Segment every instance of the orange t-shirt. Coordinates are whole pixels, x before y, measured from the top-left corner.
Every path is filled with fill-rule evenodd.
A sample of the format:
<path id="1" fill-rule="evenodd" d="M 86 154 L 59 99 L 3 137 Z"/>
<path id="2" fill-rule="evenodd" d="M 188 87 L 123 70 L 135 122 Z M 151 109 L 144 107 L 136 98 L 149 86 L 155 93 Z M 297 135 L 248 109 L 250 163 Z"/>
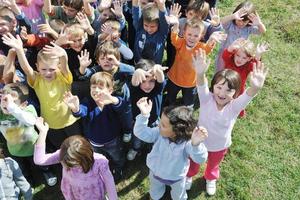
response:
<path id="1" fill-rule="evenodd" d="M 187 48 L 185 39 L 183 38 L 178 37 L 178 34 L 172 31 L 171 36 L 171 41 L 176 50 L 176 54 L 175 58 L 174 63 L 171 68 L 168 72 L 168 77 L 172 82 L 178 86 L 188 88 L 197 86 L 196 85 L 196 72 L 193 66 L 192 61 L 192 56 L 194 55 L 195 51 L 201 48 L 202 49 L 206 51 L 206 54 L 210 53 L 212 49 L 213 48 L 204 43 L 200 42 L 198 42 L 194 48 L 190 49 Z"/>

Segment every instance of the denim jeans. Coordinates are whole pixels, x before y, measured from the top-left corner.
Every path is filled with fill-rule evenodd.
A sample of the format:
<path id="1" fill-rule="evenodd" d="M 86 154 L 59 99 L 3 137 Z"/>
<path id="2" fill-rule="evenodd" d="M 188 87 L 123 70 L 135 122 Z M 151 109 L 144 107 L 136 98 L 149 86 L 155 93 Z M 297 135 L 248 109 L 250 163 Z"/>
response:
<path id="1" fill-rule="evenodd" d="M 111 159 L 113 163 L 113 169 L 120 170 L 124 167 L 125 161 L 125 155 L 122 143 L 120 138 L 118 137 L 103 145 L 104 146 L 97 147 L 99 146 L 94 146 L 92 145 L 94 152 L 99 153 L 105 155 L 110 161 Z"/>

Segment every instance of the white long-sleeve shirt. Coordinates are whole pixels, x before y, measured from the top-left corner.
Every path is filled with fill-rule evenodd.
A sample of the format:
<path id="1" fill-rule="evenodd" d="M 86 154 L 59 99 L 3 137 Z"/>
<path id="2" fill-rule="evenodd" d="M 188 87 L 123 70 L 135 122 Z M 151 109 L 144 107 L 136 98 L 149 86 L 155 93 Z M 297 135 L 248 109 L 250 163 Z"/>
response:
<path id="1" fill-rule="evenodd" d="M 228 103 L 222 110 L 218 110 L 217 105 L 212 93 L 209 90 L 207 84 L 201 86 L 197 86 L 198 94 L 200 102 L 200 113 L 199 118 L 198 125 L 206 128 L 208 132 L 208 136 L 204 142 L 205 146 L 206 146 L 208 151 L 215 152 L 222 150 L 229 147 L 232 143 L 231 138 L 232 130 L 239 114 L 249 103 L 253 98 L 247 95 L 246 91 L 241 95 L 237 98 Z"/>

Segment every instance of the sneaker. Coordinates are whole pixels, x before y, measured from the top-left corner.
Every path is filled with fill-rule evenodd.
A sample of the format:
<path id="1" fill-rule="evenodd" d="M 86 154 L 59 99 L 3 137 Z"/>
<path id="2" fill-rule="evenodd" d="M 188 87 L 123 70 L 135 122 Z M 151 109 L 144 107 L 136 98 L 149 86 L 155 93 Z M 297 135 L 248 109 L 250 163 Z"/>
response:
<path id="1" fill-rule="evenodd" d="M 52 172 L 46 171 L 48 172 L 43 172 L 43 174 L 48 186 L 54 186 L 57 182 L 57 178 Z"/>
<path id="2" fill-rule="evenodd" d="M 132 149 L 131 148 L 127 154 L 127 159 L 130 161 L 134 160 L 138 152 Z"/>
<path id="3" fill-rule="evenodd" d="M 190 190 L 192 185 L 192 177 L 186 177 L 185 188 L 186 190 Z"/>
<path id="4" fill-rule="evenodd" d="M 123 137 L 123 142 L 127 143 L 130 142 L 131 138 L 132 138 L 132 134 L 130 133 L 128 134 L 124 134 Z"/>
<path id="5" fill-rule="evenodd" d="M 206 180 L 206 190 L 207 194 L 211 196 L 215 194 L 216 192 L 216 179 L 212 180 Z"/>

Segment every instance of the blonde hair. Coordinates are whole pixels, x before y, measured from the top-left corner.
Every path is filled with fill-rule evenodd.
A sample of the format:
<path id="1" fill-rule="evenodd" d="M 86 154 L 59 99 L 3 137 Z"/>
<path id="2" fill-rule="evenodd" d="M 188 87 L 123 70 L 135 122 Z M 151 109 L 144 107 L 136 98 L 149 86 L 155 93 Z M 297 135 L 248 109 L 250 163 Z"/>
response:
<path id="1" fill-rule="evenodd" d="M 112 75 L 106 72 L 98 72 L 94 74 L 93 74 L 90 80 L 90 84 L 93 85 L 100 85 L 106 87 L 104 88 L 112 89 L 114 85 L 113 79 Z"/>
<path id="2" fill-rule="evenodd" d="M 66 34 L 67 34 L 72 37 L 80 37 L 84 36 L 85 32 L 81 25 L 76 23 L 74 24 L 70 24 L 65 27 L 65 30 Z"/>
<path id="3" fill-rule="evenodd" d="M 245 40 L 242 44 L 239 49 L 240 49 L 245 52 L 246 55 L 252 58 L 255 57 L 256 49 L 256 48 L 253 42 L 249 40 Z"/>
<path id="4" fill-rule="evenodd" d="M 14 14 L 13 11 L 6 7 L 0 7 L 0 17 L 3 18 L 5 17 L 5 20 L 11 22 L 11 21 L 16 19 Z"/>
<path id="5" fill-rule="evenodd" d="M 46 54 L 44 53 L 43 49 L 39 51 L 37 57 L 37 64 L 41 63 L 42 62 L 46 64 L 52 64 L 54 63 L 58 65 L 59 63 L 59 58 L 53 58 L 52 55 Z"/>
<path id="6" fill-rule="evenodd" d="M 185 25 L 184 29 L 185 31 L 187 27 L 194 28 L 198 28 L 200 29 L 200 33 L 202 34 L 204 30 L 204 25 L 202 21 L 196 18 L 192 18 L 194 19 L 187 20 L 186 24 Z"/>
<path id="7" fill-rule="evenodd" d="M 64 29 L 65 25 L 65 24 L 62 20 L 58 19 L 53 19 L 49 21 L 49 23 L 50 27 L 56 31 L 58 33 L 59 33 Z"/>
<path id="8" fill-rule="evenodd" d="M 154 22 L 158 24 L 159 24 L 159 10 L 155 3 L 153 3 L 151 2 L 144 6 L 143 11 L 142 9 L 142 13 L 143 21 L 146 22 Z"/>

